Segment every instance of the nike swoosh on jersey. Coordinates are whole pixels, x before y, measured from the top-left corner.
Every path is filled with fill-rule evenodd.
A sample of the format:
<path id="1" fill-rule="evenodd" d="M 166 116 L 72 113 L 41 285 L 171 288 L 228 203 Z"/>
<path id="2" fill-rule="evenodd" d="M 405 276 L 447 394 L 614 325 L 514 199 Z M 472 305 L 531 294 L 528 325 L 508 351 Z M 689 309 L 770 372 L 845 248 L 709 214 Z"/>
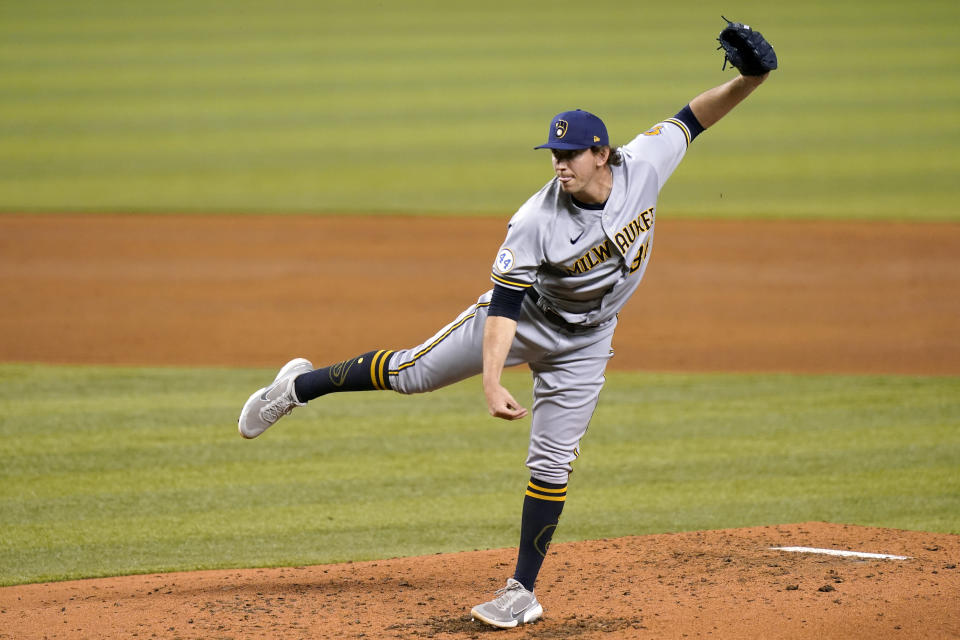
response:
<path id="1" fill-rule="evenodd" d="M 585 231 L 581 231 L 581 233 L 577 236 L 575 238 L 571 238 L 570 241 L 571 244 L 575 244 L 583 235 Z"/>

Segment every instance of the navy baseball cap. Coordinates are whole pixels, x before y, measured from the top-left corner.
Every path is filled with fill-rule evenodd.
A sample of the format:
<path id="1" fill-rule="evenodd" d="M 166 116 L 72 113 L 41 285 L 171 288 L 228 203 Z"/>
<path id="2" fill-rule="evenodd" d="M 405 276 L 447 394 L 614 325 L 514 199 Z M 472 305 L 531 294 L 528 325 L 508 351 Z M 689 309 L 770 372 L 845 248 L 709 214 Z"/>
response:
<path id="1" fill-rule="evenodd" d="M 589 112 L 578 109 L 560 113 L 551 120 L 547 143 L 534 148 L 537 149 L 544 148 L 566 150 L 586 149 L 595 146 L 604 146 L 609 144 L 607 129 L 600 118 Z"/>

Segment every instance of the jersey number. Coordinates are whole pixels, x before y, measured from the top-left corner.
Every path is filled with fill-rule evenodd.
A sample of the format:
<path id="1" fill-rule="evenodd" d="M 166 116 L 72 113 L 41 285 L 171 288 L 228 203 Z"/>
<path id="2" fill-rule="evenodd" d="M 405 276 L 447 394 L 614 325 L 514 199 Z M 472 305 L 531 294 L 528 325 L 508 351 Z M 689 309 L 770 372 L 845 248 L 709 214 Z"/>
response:
<path id="1" fill-rule="evenodd" d="M 649 250 L 650 238 L 648 237 L 646 241 L 639 247 L 637 254 L 630 267 L 630 274 L 635 273 L 641 266 Z"/>

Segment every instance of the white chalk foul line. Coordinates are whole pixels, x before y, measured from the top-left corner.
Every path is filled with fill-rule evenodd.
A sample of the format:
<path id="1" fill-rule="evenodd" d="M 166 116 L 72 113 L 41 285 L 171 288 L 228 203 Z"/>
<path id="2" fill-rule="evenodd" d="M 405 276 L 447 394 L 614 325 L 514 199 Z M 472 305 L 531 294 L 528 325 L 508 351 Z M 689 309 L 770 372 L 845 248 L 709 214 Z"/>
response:
<path id="1" fill-rule="evenodd" d="M 809 553 L 829 555 L 834 556 L 851 557 L 873 559 L 883 559 L 902 560 L 911 559 L 907 556 L 862 552 L 831 549 L 804 547 L 772 547 L 771 550 L 777 550 L 789 552 Z"/>

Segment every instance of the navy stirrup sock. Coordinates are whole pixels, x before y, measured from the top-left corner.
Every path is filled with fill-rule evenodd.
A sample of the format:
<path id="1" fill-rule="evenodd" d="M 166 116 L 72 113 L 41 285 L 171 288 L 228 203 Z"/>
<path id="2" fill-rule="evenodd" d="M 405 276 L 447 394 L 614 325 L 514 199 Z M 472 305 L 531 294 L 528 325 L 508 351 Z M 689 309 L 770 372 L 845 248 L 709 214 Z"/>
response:
<path id="1" fill-rule="evenodd" d="M 561 514 L 565 501 L 567 485 L 547 483 L 531 477 L 526 492 L 523 505 L 520 545 L 514 579 L 521 583 L 528 591 L 533 591 L 535 582 Z"/>
<path id="2" fill-rule="evenodd" d="M 297 399 L 303 403 L 329 393 L 348 391 L 383 390 L 392 389 L 387 371 L 390 358 L 395 351 L 379 350 L 369 352 L 345 361 L 300 375 L 293 383 Z"/>

